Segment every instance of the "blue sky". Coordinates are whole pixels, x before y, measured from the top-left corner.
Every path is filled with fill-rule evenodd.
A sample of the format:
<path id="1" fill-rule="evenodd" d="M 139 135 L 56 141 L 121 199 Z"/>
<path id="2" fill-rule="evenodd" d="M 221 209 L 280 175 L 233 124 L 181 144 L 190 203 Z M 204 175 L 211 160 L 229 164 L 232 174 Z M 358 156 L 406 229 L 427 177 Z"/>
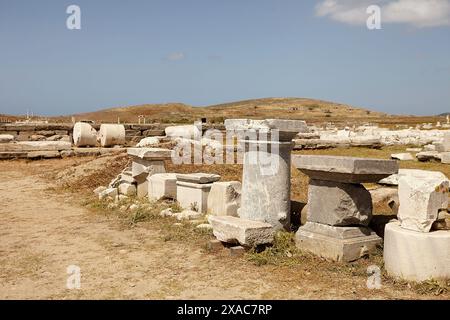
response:
<path id="1" fill-rule="evenodd" d="M 268 97 L 307 97 L 339 102 L 397 114 L 435 114 L 450 111 L 450 27 L 447 19 L 450 14 L 450 0 L 422 0 L 443 5 L 427 21 L 417 20 L 414 11 L 409 17 L 398 13 L 397 5 L 418 0 L 371 0 L 386 9 L 386 23 L 382 22 L 382 30 L 370 30 L 353 15 L 361 4 L 351 0 L 302 1 L 294 0 L 190 0 L 106 1 L 62 0 L 46 1 L 0 0 L 0 113 L 24 114 L 28 108 L 36 114 L 49 115 L 68 114 L 96 110 L 109 107 L 150 103 L 181 102 L 194 105 L 206 105 L 245 99 Z M 66 7 L 76 3 L 81 9 L 81 30 L 67 30 L 66 25 Z"/>

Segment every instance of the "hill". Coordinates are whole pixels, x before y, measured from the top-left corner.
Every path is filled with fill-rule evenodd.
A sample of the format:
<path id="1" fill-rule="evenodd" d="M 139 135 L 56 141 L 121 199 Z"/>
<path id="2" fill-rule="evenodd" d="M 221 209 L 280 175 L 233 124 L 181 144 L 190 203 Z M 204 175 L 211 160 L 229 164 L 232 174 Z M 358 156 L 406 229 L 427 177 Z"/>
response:
<path id="1" fill-rule="evenodd" d="M 77 120 L 93 120 L 97 122 L 117 122 L 118 120 L 122 122 L 137 122 L 139 116 L 144 116 L 147 122 L 186 123 L 190 123 L 201 118 L 206 118 L 211 122 L 222 122 L 227 118 L 274 118 L 297 119 L 314 119 L 314 121 L 340 121 L 351 117 L 362 119 L 383 117 L 385 114 L 378 112 L 373 112 L 366 109 L 352 107 L 348 105 L 312 99 L 298 98 L 265 98 L 261 99 L 254 99 L 201 107 L 196 107 L 179 103 L 157 104 L 149 104 L 125 107 L 120 107 L 105 109 L 93 112 L 76 114 L 63 117 L 52 118 L 57 121 L 66 121 L 70 122 L 72 116 Z"/>
<path id="2" fill-rule="evenodd" d="M 201 118 L 206 118 L 209 123 L 221 123 L 228 118 L 248 118 L 259 119 L 270 118 L 293 119 L 304 119 L 310 124 L 331 122 L 342 125 L 351 126 L 366 123 L 372 123 L 387 127 L 408 126 L 415 126 L 416 124 L 441 122 L 445 121 L 445 115 L 433 116 L 405 116 L 394 115 L 373 111 L 344 104 L 314 99 L 300 98 L 264 98 L 258 99 L 245 100 L 207 106 L 193 106 L 181 103 L 150 104 L 116 107 L 91 112 L 47 118 L 51 122 L 72 122 L 72 116 L 76 121 L 83 120 L 92 120 L 98 123 L 118 123 L 137 123 L 140 116 L 144 117 L 147 123 L 191 123 Z M 3 115 L 14 121 L 21 117 Z"/>

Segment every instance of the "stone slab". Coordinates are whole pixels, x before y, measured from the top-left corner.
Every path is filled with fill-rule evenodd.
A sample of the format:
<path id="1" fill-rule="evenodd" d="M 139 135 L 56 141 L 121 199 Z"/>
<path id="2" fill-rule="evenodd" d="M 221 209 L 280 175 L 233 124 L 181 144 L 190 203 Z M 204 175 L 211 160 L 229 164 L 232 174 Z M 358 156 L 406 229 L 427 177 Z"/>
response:
<path id="1" fill-rule="evenodd" d="M 295 167 L 313 179 L 351 183 L 377 182 L 383 178 L 398 172 L 399 164 L 394 160 L 388 160 L 364 158 L 333 156 L 295 155 L 292 158 L 292 162 Z"/>
<path id="2" fill-rule="evenodd" d="M 392 222 L 387 224 L 385 228 L 384 247 L 384 257 L 385 267 L 389 275 L 409 281 L 424 281 L 434 279 L 450 279 L 450 231 L 446 230 L 435 231 L 428 233 L 422 233 L 409 230 L 402 228 L 398 222 Z"/>
<path id="3" fill-rule="evenodd" d="M 396 174 L 391 175 L 383 179 L 378 182 L 379 184 L 397 186 L 399 181 L 399 178 L 405 176 L 411 176 L 419 178 L 427 178 L 432 177 L 441 178 L 445 179 L 447 177 L 442 172 L 436 171 L 423 170 L 415 169 L 399 169 L 398 173 Z"/>
<path id="4" fill-rule="evenodd" d="M 367 227 L 359 226 L 350 226 L 340 227 L 327 225 L 319 223 L 311 222 L 307 221 L 306 224 L 301 227 L 303 231 L 307 231 L 338 239 L 347 239 L 359 237 L 363 237 L 371 235 L 374 232 Z"/>
<path id="5" fill-rule="evenodd" d="M 210 183 L 200 184 L 191 182 L 181 181 L 178 180 L 178 173 L 177 176 L 177 180 L 176 182 L 177 186 L 183 186 L 188 187 L 194 189 L 199 189 L 210 190 L 213 184 L 214 183 Z"/>
<path id="6" fill-rule="evenodd" d="M 172 154 L 172 150 L 161 148 L 128 148 L 127 151 L 128 155 L 141 159 L 148 160 L 159 160 L 170 159 Z"/>
<path id="7" fill-rule="evenodd" d="M 424 151 L 416 154 L 416 158 L 420 161 L 422 162 L 431 161 L 437 161 L 437 162 L 441 161 L 441 153 L 437 151 Z"/>
<path id="8" fill-rule="evenodd" d="M 270 224 L 258 221 L 248 220 L 230 216 L 209 216 L 208 220 L 213 228 L 213 233 L 216 238 L 222 242 L 233 243 L 237 244 L 238 243 L 244 246 L 254 246 L 264 244 L 269 244 L 273 242 L 274 230 Z"/>
<path id="9" fill-rule="evenodd" d="M 14 159 L 23 158 L 27 158 L 28 152 L 24 151 L 12 151 L 8 152 L 0 152 L 0 159 Z"/>
<path id="10" fill-rule="evenodd" d="M 32 152 L 28 152 L 27 157 L 29 159 L 37 159 L 44 158 L 42 159 L 60 158 L 61 156 L 59 151 L 30 151 Z"/>
<path id="11" fill-rule="evenodd" d="M 212 183 L 217 181 L 221 179 L 220 175 L 215 174 L 203 173 L 191 173 L 189 174 L 177 174 L 177 180 L 181 182 L 187 182 L 199 184 L 203 184 Z"/>
<path id="12" fill-rule="evenodd" d="M 17 151 L 52 151 L 71 150 L 71 143 L 62 141 L 20 141 L 14 143 L 0 144 L 0 152 Z"/>

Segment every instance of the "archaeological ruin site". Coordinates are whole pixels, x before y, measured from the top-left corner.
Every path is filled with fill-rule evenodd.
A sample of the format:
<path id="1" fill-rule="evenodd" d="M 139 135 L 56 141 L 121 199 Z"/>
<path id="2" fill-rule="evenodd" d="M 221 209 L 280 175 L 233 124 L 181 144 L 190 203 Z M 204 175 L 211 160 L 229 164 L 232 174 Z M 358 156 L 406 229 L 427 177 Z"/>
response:
<path id="1" fill-rule="evenodd" d="M 96 123 L 92 121 L 61 123 L 27 121 L 0 124 L 0 157 L 2 161 L 2 180 L 8 183 L 0 190 L 5 201 L 1 219 L 6 235 L 21 227 L 7 222 L 17 208 L 30 205 L 28 199 L 16 200 L 13 195 L 23 192 L 34 204 L 13 220 L 31 219 L 35 215 L 37 226 L 29 230 L 32 238 L 40 238 L 29 254 L 37 260 L 35 268 L 42 268 L 38 263 L 50 263 L 48 253 L 34 257 L 46 241 L 40 237 L 49 232 L 49 246 L 57 233 L 46 229 L 67 227 L 64 221 L 84 221 L 78 228 L 89 235 L 90 249 L 108 260 L 88 265 L 83 260 L 83 246 L 73 252 L 76 243 L 68 244 L 71 255 L 61 259 L 84 270 L 83 282 L 89 289 L 76 291 L 45 289 L 44 297 L 104 297 L 104 292 L 95 292 L 95 286 L 105 286 L 92 278 L 103 268 L 118 268 L 123 275 L 114 279 L 121 284 L 113 297 L 188 298 L 259 298 L 267 285 L 268 298 L 303 298 L 307 292 L 290 287 L 284 294 L 279 292 L 279 278 L 285 277 L 295 282 L 307 281 L 318 297 L 330 298 L 329 282 L 342 281 L 342 286 L 335 295 L 346 298 L 350 292 L 357 297 L 411 297 L 438 293 L 438 297 L 448 297 L 446 289 L 450 275 L 450 223 L 448 210 L 450 161 L 450 123 L 418 124 L 414 127 L 388 128 L 368 123 L 353 126 L 282 119 L 227 119 L 222 123 L 210 123 L 207 118 L 185 125 L 147 123 L 140 117 L 138 123 Z M 25 297 L 24 284 L 8 268 L 26 268 L 15 265 L 23 258 L 10 252 L 11 259 L 4 267 L 3 297 Z M 191 279 L 197 272 L 178 260 L 194 255 L 190 264 L 207 278 Z M 181 287 L 169 285 L 181 273 L 192 273 Z M 22 183 L 43 184 L 44 188 L 32 187 L 33 195 L 22 189 Z M 142 280 L 129 271 L 129 262 L 148 272 L 141 270 Z M 153 278 L 159 280 L 132 293 L 138 281 L 146 283 Z M 240 289 L 240 283 L 252 283 L 257 292 Z M 55 215 L 38 219 L 43 209 Z M 14 293 L 12 281 L 19 281 L 18 290 Z M 68 208 L 62 198 L 71 199 Z M 219 283 L 227 277 L 226 288 Z M 9 245 L 19 245 L 11 238 Z M 34 292 L 31 296 L 41 297 L 40 293 Z M 325 282 L 323 277 L 336 277 Z M 66 218 L 65 210 L 73 211 Z"/>
<path id="2" fill-rule="evenodd" d="M 286 319 L 295 317 L 351 315 L 386 317 L 389 306 L 404 317 L 449 312 L 450 285 L 450 0 L 144 0 L 0 1 L 0 310 L 18 316 L 22 314 L 85 317 L 98 307 L 101 315 L 124 318 L 140 311 L 149 319 Z"/>

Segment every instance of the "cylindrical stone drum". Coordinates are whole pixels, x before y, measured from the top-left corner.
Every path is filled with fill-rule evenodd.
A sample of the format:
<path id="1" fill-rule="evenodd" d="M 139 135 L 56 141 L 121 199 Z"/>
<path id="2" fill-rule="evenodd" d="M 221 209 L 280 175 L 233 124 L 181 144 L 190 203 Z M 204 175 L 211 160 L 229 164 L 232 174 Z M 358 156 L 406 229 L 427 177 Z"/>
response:
<path id="1" fill-rule="evenodd" d="M 81 122 L 77 122 L 74 126 L 73 131 L 73 137 L 74 145 L 78 147 L 93 146 L 95 146 L 97 142 L 97 131 L 88 123 Z"/>
<path id="2" fill-rule="evenodd" d="M 99 135 L 99 140 L 102 147 L 107 147 L 117 145 L 121 145 L 125 144 L 125 129 L 124 125 L 118 124 L 102 124 L 100 128 Z"/>

